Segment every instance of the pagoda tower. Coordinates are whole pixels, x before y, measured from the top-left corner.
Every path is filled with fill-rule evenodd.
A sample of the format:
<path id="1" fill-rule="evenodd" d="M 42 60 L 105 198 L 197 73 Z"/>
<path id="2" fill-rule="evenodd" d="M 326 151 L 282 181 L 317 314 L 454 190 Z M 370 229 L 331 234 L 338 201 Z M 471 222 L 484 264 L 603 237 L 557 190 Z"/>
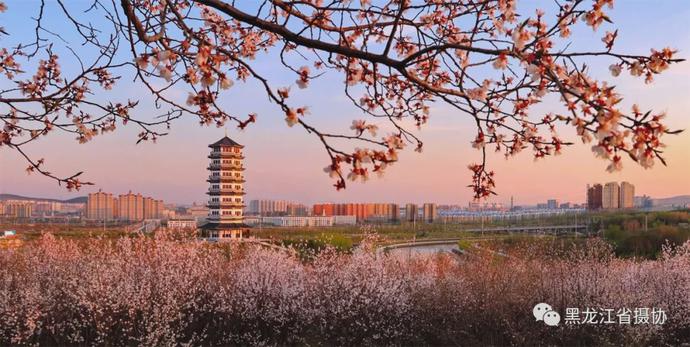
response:
<path id="1" fill-rule="evenodd" d="M 202 236 L 214 239 L 241 238 L 247 236 L 249 226 L 243 223 L 243 197 L 245 193 L 243 187 L 244 179 L 243 174 L 244 168 L 242 150 L 243 146 L 226 136 L 210 145 L 211 151 L 209 156 L 210 162 L 208 167 L 209 175 L 208 179 L 209 187 L 208 193 L 209 197 L 208 206 L 209 210 L 208 223 L 202 226 Z"/>

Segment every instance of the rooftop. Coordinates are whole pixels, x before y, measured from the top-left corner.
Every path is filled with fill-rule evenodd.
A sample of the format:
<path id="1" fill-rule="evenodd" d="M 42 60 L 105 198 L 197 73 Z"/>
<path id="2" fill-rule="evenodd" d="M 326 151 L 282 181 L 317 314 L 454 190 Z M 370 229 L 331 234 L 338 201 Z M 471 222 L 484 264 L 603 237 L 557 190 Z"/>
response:
<path id="1" fill-rule="evenodd" d="M 243 148 L 243 146 L 237 143 L 225 135 L 223 138 L 216 142 L 208 146 L 212 148 L 217 147 L 238 147 Z"/>
<path id="2" fill-rule="evenodd" d="M 199 228 L 206 230 L 228 230 L 247 229 L 252 228 L 252 226 L 239 222 L 226 223 L 210 222 L 206 223 Z"/>

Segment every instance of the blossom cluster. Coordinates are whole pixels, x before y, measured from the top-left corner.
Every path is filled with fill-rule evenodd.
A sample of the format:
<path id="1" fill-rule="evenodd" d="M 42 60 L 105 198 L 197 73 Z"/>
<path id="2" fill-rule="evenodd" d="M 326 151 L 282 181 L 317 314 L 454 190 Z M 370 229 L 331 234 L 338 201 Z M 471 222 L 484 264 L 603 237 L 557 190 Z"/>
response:
<path id="1" fill-rule="evenodd" d="M 488 172 L 487 146 L 510 158 L 528 149 L 536 160 L 560 154 L 565 146 L 575 143 L 559 136 L 560 127 L 575 127 L 579 141 L 591 144 L 593 153 L 607 161 L 609 171 L 621 170 L 626 157 L 648 169 L 660 160 L 663 164 L 664 135 L 676 133 L 665 126 L 663 112 L 630 110 L 607 75 L 595 76 L 589 68 L 592 60 L 603 60 L 614 79 L 625 71 L 647 83 L 682 60 L 672 47 L 652 49 L 647 55 L 621 52 L 615 42 L 620 35 L 609 15 L 613 0 L 546 2 L 547 8 L 526 12 L 513 0 L 470 1 L 363 1 L 333 0 L 328 6 L 321 0 L 290 2 L 273 0 L 256 7 L 253 2 L 180 0 L 125 0 L 87 9 L 90 16 L 101 16 L 106 24 L 96 27 L 69 6 L 61 6 L 62 19 L 84 39 L 85 46 L 98 53 L 93 63 L 80 62 L 81 72 L 62 71 L 60 61 L 65 58 L 52 51 L 51 41 L 62 33 L 43 26 L 60 20 L 42 20 L 42 9 L 36 22 L 36 41 L 17 45 L 14 49 L 0 46 L 0 77 L 7 78 L 13 87 L 0 91 L 7 112 L 1 115 L 0 143 L 21 152 L 21 146 L 56 129 L 75 134 L 80 144 L 132 121 L 142 128 L 137 141 L 153 140 L 167 133 L 156 129 L 185 114 L 196 116 L 201 125 L 225 126 L 229 121 L 242 130 L 257 119 L 256 113 L 239 116 L 231 103 L 220 103 L 236 83 L 255 83 L 290 128 L 301 129 L 321 142 L 329 159 L 327 173 L 335 179 L 335 188 L 344 189 L 347 181 L 367 181 L 371 172 L 382 174 L 408 145 L 421 153 L 423 146 L 420 130 L 439 109 L 448 109 L 474 124 L 466 142 L 481 152 L 481 168 L 471 170 L 476 199 L 493 193 L 494 185 L 476 183 L 476 172 Z M 344 94 L 359 112 L 350 132 L 320 130 L 310 118 L 310 105 L 298 104 L 293 94 L 314 92 L 315 81 L 328 73 L 341 81 Z M 112 89 L 127 68 L 163 113 L 146 122 L 129 116 L 136 101 L 120 102 L 116 108 L 92 98 L 96 83 L 105 91 Z M 590 27 L 602 40 L 583 50 L 571 34 L 577 25 Z M 550 96 L 556 96 L 546 115 L 534 108 Z M 33 170 L 50 175 L 27 156 Z M 22 70 L 18 61 L 25 59 L 33 69 Z M 282 79 L 276 69 L 282 69 L 292 77 Z M 263 57 L 272 64 L 256 63 Z M 119 53 L 126 46 L 127 56 Z"/>
<path id="2" fill-rule="evenodd" d="M 467 259 L 451 255 L 421 256 L 377 255 L 368 240 L 350 254 L 327 249 L 307 260 L 301 260 L 289 253 L 232 243 L 226 247 L 170 236 L 124 238 L 114 241 L 99 240 L 67 241 L 49 235 L 15 250 L 0 250 L 0 345 L 38 344 L 61 345 L 218 345 L 297 344 L 351 345 L 374 344 L 453 344 L 459 341 L 471 345 L 572 345 L 586 340 L 595 345 L 674 345 L 690 338 L 690 298 L 686 295 L 690 281 L 690 243 L 665 252 L 659 261 L 620 260 L 611 255 L 611 249 L 595 241 L 560 254 L 526 245 L 504 257 L 480 253 Z M 566 312 L 565 307 L 656 307 L 669 314 L 664 324 L 611 325 L 569 324 L 554 328 L 534 321 L 531 308 L 538 302 L 551 302 L 557 311 Z"/>

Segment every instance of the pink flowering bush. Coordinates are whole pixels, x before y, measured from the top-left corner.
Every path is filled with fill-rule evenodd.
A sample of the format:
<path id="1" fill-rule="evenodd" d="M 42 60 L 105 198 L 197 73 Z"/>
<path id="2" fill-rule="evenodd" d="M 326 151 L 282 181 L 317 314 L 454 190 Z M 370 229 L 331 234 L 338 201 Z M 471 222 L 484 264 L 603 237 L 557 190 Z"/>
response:
<path id="1" fill-rule="evenodd" d="M 613 258 L 610 248 L 598 240 L 566 251 L 522 248 L 505 257 L 486 255 L 464 258 L 451 255 L 401 257 L 396 255 L 378 256 L 367 242 L 350 255 L 328 249 L 306 262 L 289 254 L 247 245 L 220 246 L 162 236 L 154 238 L 124 238 L 114 241 L 92 239 L 81 243 L 63 240 L 47 235 L 37 242 L 15 250 L 0 250 L 0 344 L 85 345 L 247 345 L 272 344 L 327 345 L 395 344 L 530 345 L 579 344 L 648 345 L 677 344 L 690 339 L 690 243 L 666 251 L 658 261 L 640 261 Z M 534 320 L 531 307 L 540 302 L 550 303 L 565 318 L 566 307 L 620 308 L 655 307 L 664 309 L 668 316 L 665 324 L 564 324 L 552 328 Z"/>

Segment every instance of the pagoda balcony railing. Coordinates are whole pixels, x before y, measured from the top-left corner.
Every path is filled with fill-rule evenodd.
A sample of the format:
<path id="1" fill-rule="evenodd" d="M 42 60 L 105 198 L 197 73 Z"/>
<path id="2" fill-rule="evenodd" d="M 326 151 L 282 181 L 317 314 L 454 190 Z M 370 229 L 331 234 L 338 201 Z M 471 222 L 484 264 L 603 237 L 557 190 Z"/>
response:
<path id="1" fill-rule="evenodd" d="M 243 203 L 239 202 L 230 202 L 212 201 L 208 201 L 207 207 L 212 208 L 244 208 L 245 206 Z"/>
<path id="2" fill-rule="evenodd" d="M 208 220 L 221 221 L 236 221 L 240 222 L 243 220 L 243 216 L 224 215 L 211 215 L 207 217 Z"/>
<path id="3" fill-rule="evenodd" d="M 242 178 L 244 177 L 224 176 L 216 176 L 210 175 L 207 181 L 210 182 L 214 182 L 242 183 L 246 181 Z"/>
<path id="4" fill-rule="evenodd" d="M 220 170 L 224 169 L 237 170 L 244 170 L 244 168 L 242 165 L 230 164 L 211 164 L 206 168 L 209 170 Z"/>
<path id="5" fill-rule="evenodd" d="M 214 188 L 210 188 L 208 191 L 208 193 L 218 194 L 222 193 L 235 194 L 240 194 L 244 195 L 245 193 L 243 189 L 230 189 Z"/>
<path id="6" fill-rule="evenodd" d="M 240 159 L 244 159 L 244 157 L 241 153 L 225 152 L 211 152 L 208 157 L 210 159 L 227 158 Z"/>

